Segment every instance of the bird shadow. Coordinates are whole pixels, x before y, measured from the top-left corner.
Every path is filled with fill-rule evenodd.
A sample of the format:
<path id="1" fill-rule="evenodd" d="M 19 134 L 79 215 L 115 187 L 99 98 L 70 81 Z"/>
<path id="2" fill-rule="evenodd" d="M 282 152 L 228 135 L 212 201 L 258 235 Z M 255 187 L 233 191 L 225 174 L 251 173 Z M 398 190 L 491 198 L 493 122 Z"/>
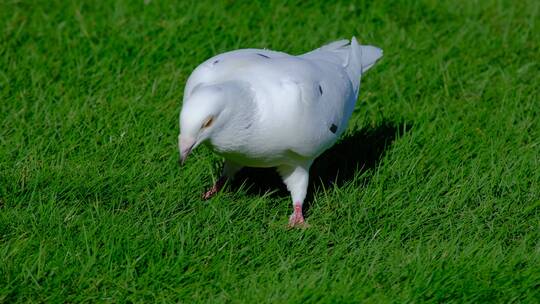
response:
<path id="1" fill-rule="evenodd" d="M 335 185 L 340 186 L 352 180 L 356 174 L 376 168 L 379 162 L 397 137 L 402 135 L 410 130 L 410 124 L 404 123 L 399 124 L 391 123 L 384 123 L 374 128 L 364 128 L 339 140 L 334 146 L 326 151 L 316 159 L 310 170 L 310 184 L 305 202 L 308 208 L 315 192 L 321 187 L 325 188 Z M 290 196 L 279 175 L 274 168 L 243 168 L 231 184 L 233 190 L 245 189 L 248 195 L 259 195 L 268 193 L 272 196 L 283 197 Z"/>

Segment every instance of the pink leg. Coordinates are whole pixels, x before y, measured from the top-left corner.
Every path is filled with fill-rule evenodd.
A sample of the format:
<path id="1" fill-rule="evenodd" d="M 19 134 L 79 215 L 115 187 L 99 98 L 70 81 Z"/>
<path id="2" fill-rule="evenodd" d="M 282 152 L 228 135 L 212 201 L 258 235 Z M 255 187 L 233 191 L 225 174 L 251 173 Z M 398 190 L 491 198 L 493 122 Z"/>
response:
<path id="1" fill-rule="evenodd" d="M 204 193 L 203 192 L 202 198 L 203 200 L 207 200 L 214 196 L 214 195 L 222 189 L 227 179 L 225 176 L 223 176 L 218 179 L 218 180 L 209 190 Z"/>
<path id="2" fill-rule="evenodd" d="M 302 205 L 299 203 L 295 203 L 294 206 L 294 211 L 289 220 L 289 227 L 303 226 L 305 223 L 302 211 Z"/>

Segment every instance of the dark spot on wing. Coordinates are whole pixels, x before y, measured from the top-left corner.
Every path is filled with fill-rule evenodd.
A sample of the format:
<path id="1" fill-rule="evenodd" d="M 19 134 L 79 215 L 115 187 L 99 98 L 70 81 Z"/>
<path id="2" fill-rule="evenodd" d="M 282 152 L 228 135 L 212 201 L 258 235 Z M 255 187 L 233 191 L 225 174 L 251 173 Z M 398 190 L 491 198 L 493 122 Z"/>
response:
<path id="1" fill-rule="evenodd" d="M 337 128 L 339 128 L 334 124 L 333 123 L 329 129 L 331 132 L 335 134 L 337 132 Z"/>
<path id="2" fill-rule="evenodd" d="M 322 86 L 319 84 L 318 88 L 321 95 L 323 94 Z"/>
<path id="3" fill-rule="evenodd" d="M 214 66 L 216 64 L 219 63 L 220 60 L 218 59 L 219 60 L 215 60 L 213 63 Z"/>
<path id="4" fill-rule="evenodd" d="M 265 58 L 269 59 L 270 57 L 266 55 L 258 53 L 256 54 L 258 55 Z"/>
<path id="5" fill-rule="evenodd" d="M 245 129 L 249 129 L 251 127 L 252 123 L 251 121 L 245 128 Z"/>

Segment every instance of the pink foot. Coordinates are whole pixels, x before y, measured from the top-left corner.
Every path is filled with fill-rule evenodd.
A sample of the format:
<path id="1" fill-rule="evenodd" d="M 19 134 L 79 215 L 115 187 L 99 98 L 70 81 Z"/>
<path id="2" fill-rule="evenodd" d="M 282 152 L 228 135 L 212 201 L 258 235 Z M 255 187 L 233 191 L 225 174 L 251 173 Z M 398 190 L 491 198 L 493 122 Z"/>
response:
<path id="1" fill-rule="evenodd" d="M 294 207 L 294 211 L 291 215 L 289 219 L 289 227 L 293 228 L 291 227 L 305 226 L 305 221 L 302 212 L 302 205 L 298 204 L 295 204 Z"/>
<path id="2" fill-rule="evenodd" d="M 218 180 L 209 190 L 204 193 L 203 192 L 202 198 L 203 200 L 207 200 L 214 196 L 214 195 L 222 189 L 225 183 L 227 178 L 223 176 L 218 179 Z"/>

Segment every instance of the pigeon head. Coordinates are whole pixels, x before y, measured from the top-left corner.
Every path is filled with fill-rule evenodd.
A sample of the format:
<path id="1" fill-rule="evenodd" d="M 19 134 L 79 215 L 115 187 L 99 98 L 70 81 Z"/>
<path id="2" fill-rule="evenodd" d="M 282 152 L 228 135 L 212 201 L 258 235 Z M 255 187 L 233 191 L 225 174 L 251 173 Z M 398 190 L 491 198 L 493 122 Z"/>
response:
<path id="1" fill-rule="evenodd" d="M 192 150 L 202 143 L 211 138 L 220 129 L 227 120 L 228 111 L 225 111 L 226 107 L 226 96 L 224 96 L 223 91 L 220 87 L 213 86 L 196 89 L 188 98 L 185 98 L 180 115 L 180 125 L 179 146 L 181 163 L 183 163 Z"/>

